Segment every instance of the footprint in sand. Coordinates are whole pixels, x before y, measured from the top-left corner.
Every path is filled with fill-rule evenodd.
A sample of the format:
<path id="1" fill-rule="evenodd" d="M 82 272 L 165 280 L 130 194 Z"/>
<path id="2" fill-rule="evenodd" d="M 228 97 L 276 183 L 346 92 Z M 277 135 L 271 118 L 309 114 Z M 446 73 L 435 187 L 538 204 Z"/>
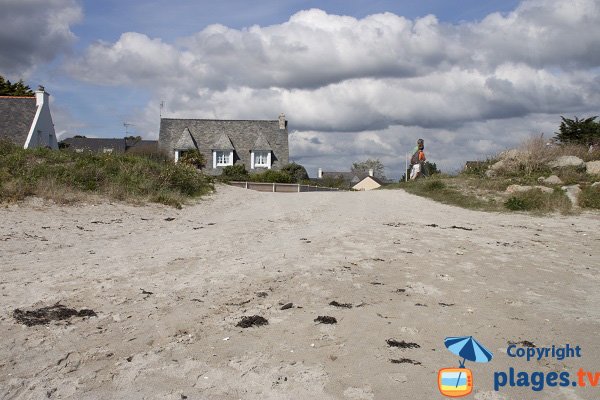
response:
<path id="1" fill-rule="evenodd" d="M 477 400 L 508 400 L 508 397 L 497 392 L 493 391 L 482 391 L 475 394 L 474 399 Z"/>
<path id="2" fill-rule="evenodd" d="M 343 393 L 343 394 L 346 399 L 357 400 L 370 400 L 374 399 L 374 395 L 370 386 L 366 386 L 362 388 L 351 387 L 347 388 Z"/>
<path id="3" fill-rule="evenodd" d="M 454 281 L 454 278 L 448 275 L 444 274 L 437 274 L 436 277 L 441 280 L 446 281 Z"/>

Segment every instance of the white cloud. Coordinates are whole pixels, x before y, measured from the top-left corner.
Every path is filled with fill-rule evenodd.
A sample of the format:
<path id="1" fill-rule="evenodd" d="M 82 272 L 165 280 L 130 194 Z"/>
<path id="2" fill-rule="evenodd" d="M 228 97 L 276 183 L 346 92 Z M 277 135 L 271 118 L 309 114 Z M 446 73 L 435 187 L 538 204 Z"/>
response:
<path id="1" fill-rule="evenodd" d="M 51 61 L 61 54 L 69 51 L 75 39 L 70 26 L 82 20 L 82 10 L 75 0 L 3 0 L 0 13 L 0 73 L 10 77 L 21 78 L 38 65 Z"/>
<path id="2" fill-rule="evenodd" d="M 146 112 L 148 130 L 156 134 L 157 124 L 150 116 L 156 114 L 158 101 L 167 100 L 166 114 L 171 117 L 274 119 L 282 110 L 288 116 L 293 133 L 290 138 L 292 155 L 314 166 L 329 163 L 350 165 L 359 158 L 380 158 L 396 172 L 403 170 L 403 158 L 398 156 L 419 136 L 428 137 L 428 151 L 444 166 L 453 168 L 466 159 L 473 159 L 515 144 L 540 128 L 558 125 L 558 114 L 596 113 L 600 105 L 600 51 L 600 7 L 596 0 L 577 0 L 568 3 L 550 0 L 523 1 L 511 14 L 490 14 L 481 21 L 451 25 L 439 22 L 433 15 L 413 20 L 389 13 L 373 15 L 360 19 L 329 14 L 316 9 L 297 12 L 285 23 L 265 27 L 255 26 L 239 30 L 213 24 L 192 36 L 170 43 L 138 33 L 125 33 L 114 43 L 97 43 L 89 47 L 81 57 L 68 65 L 67 70 L 79 79 L 96 83 L 142 87 L 152 92 L 155 99 Z"/>

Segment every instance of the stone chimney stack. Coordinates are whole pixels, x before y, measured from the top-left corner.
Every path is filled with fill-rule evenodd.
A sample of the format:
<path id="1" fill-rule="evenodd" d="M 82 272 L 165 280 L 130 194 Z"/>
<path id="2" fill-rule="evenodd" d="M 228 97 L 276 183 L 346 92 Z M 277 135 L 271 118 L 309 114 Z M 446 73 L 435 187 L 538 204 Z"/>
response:
<path id="1" fill-rule="evenodd" d="M 318 171 L 318 178 L 321 179 L 322 179 L 323 175 L 323 171 L 322 168 L 319 168 Z"/>
<path id="2" fill-rule="evenodd" d="M 285 114 L 284 113 L 280 113 L 279 118 L 279 129 L 281 130 L 286 129 L 287 126 L 287 122 L 285 118 Z"/>
<path id="3" fill-rule="evenodd" d="M 373 169 L 369 169 L 368 174 L 369 172 L 369 176 L 373 177 L 374 175 L 374 171 Z"/>

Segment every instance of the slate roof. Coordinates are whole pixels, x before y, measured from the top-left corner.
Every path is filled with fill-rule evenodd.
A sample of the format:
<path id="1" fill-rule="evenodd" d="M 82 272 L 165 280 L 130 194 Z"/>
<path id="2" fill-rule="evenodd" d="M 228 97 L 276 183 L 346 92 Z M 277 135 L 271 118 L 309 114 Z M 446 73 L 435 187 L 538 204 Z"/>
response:
<path id="1" fill-rule="evenodd" d="M 184 132 L 182 133 L 181 137 L 176 143 L 174 146 L 174 149 L 181 150 L 195 149 L 196 145 L 194 140 L 188 128 L 185 128 Z"/>
<path id="2" fill-rule="evenodd" d="M 82 149 L 86 151 L 97 152 L 103 152 L 105 148 L 108 149 L 113 149 L 113 152 L 118 153 L 125 153 L 126 144 L 125 139 L 121 138 L 80 138 L 74 137 L 60 141 L 63 143 L 67 144 L 71 150 Z"/>
<path id="3" fill-rule="evenodd" d="M 349 183 L 355 184 L 361 181 L 364 177 L 364 176 L 350 172 L 322 172 L 322 177 L 324 178 L 341 179 Z"/>
<path id="4" fill-rule="evenodd" d="M 259 135 L 256 141 L 253 146 L 252 150 L 272 151 L 272 148 L 268 141 L 266 140 L 262 134 L 259 134 Z"/>
<path id="5" fill-rule="evenodd" d="M 86 151 L 102 153 L 106 149 L 112 149 L 112 153 L 123 153 L 127 152 L 138 153 L 153 153 L 157 152 L 158 146 L 158 142 L 154 140 L 130 140 L 123 138 L 92 138 L 74 137 L 62 140 L 61 142 L 68 145 L 71 150 L 81 149 Z"/>
<path id="6" fill-rule="evenodd" d="M 233 150 L 235 149 L 230 139 L 225 133 L 221 134 L 218 140 L 214 142 L 214 143 L 211 148 L 211 150 Z"/>
<path id="7" fill-rule="evenodd" d="M 22 97 L 0 96 L 0 139 L 7 139 L 20 146 L 24 146 L 30 129 L 34 119 L 37 110 L 35 97 Z"/>

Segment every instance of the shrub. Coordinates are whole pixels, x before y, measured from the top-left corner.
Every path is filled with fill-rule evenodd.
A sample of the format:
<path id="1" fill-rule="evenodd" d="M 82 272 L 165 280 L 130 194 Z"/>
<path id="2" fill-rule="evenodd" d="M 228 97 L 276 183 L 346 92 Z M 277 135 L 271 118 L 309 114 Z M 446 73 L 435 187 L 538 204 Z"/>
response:
<path id="1" fill-rule="evenodd" d="M 600 209 L 600 187 L 598 185 L 594 187 L 590 186 L 583 188 L 579 196 L 579 205 L 584 208 Z"/>
<path id="2" fill-rule="evenodd" d="M 302 165 L 293 162 L 284 166 L 281 171 L 289 175 L 292 179 L 293 183 L 298 183 L 310 179 L 306 170 Z"/>
<path id="3" fill-rule="evenodd" d="M 220 180 L 227 181 L 246 181 L 249 179 L 249 175 L 245 168 L 245 164 L 234 164 L 236 165 L 224 167 L 222 173 L 219 177 Z"/>
<path id="4" fill-rule="evenodd" d="M 545 193 L 538 189 L 534 189 L 524 192 L 518 193 L 508 199 L 504 204 L 505 208 L 515 211 L 537 211 L 544 212 L 559 211 L 564 212 L 568 211 L 571 207 L 570 201 L 562 190 L 557 188 L 551 193 Z"/>
<path id="5" fill-rule="evenodd" d="M 148 200 L 172 205 L 179 204 L 187 198 L 201 195 L 212 191 L 212 182 L 194 167 L 184 163 L 174 164 L 163 159 L 154 159 L 136 155 L 77 153 L 66 150 L 35 149 L 31 150 L 0 142 L 0 201 L 17 201 L 31 195 L 35 195 L 61 202 L 79 198 L 85 193 L 104 195 L 113 199 L 139 202 Z"/>
<path id="6" fill-rule="evenodd" d="M 184 164 L 190 165 L 198 169 L 204 168 L 205 164 L 205 159 L 203 155 L 198 150 L 194 149 L 186 152 L 183 154 L 179 161 Z"/>
<path id="7" fill-rule="evenodd" d="M 290 175 L 283 171 L 269 170 L 261 173 L 251 175 L 250 179 L 255 182 L 276 183 L 293 183 L 293 179 Z"/>
<path id="8" fill-rule="evenodd" d="M 445 183 L 440 180 L 427 180 L 423 185 L 424 190 L 430 191 L 441 190 L 445 188 L 446 187 Z"/>
<path id="9" fill-rule="evenodd" d="M 511 196 L 504 204 L 507 209 L 515 211 L 528 210 L 530 206 L 525 200 L 525 199 L 514 196 Z"/>

